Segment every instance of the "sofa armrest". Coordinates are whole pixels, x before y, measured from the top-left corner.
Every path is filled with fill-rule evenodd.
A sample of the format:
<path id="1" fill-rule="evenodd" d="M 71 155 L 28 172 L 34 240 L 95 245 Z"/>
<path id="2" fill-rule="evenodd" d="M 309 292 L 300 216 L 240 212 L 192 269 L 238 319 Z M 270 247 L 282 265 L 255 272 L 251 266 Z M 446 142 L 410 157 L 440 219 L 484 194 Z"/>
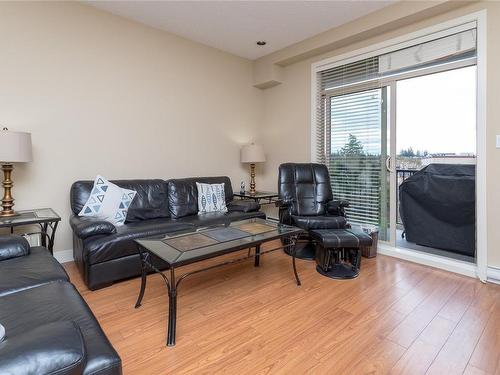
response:
<path id="1" fill-rule="evenodd" d="M 28 242 L 24 237 L 17 235 L 5 235 L 0 237 L 0 261 L 12 258 L 29 255 L 30 251 L 30 246 Z"/>
<path id="2" fill-rule="evenodd" d="M 95 235 L 104 234 L 112 234 L 116 233 L 116 227 L 111 223 L 107 221 L 95 218 L 89 217 L 80 217 L 73 214 L 70 218 L 70 225 L 73 231 L 78 238 L 84 239 Z"/>
<path id="3" fill-rule="evenodd" d="M 345 200 L 334 200 L 327 203 L 327 210 L 328 214 L 333 215 L 344 216 L 345 218 L 345 208 L 350 206 L 350 205 L 349 201 Z"/>
<path id="4" fill-rule="evenodd" d="M 233 200 L 227 204 L 228 211 L 250 212 L 258 211 L 261 207 L 260 204 L 252 200 Z"/>
<path id="5" fill-rule="evenodd" d="M 86 358 L 85 345 L 79 327 L 71 321 L 61 321 L 47 324 L 17 335 L 10 337 L 7 329 L 5 340 L 0 343 L 0 374 L 52 374 L 65 375 L 82 374 Z"/>

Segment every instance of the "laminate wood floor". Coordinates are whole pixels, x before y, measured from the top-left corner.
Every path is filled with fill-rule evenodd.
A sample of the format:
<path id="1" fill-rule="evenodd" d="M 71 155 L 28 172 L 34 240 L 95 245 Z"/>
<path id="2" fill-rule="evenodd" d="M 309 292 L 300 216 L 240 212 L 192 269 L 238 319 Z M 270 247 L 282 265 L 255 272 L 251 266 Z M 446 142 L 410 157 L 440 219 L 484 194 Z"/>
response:
<path id="1" fill-rule="evenodd" d="M 84 285 L 73 262 L 65 264 L 70 277 L 92 309 L 122 359 L 124 374 L 387 374 L 479 374 L 500 375 L 500 285 L 483 284 L 476 280 L 380 255 L 374 259 L 363 259 L 360 277 L 354 280 L 337 281 L 323 277 L 316 272 L 314 262 L 297 261 L 302 287 L 295 286 L 290 257 L 280 251 L 261 257 L 261 267 L 255 269 L 250 261 L 195 275 L 185 280 L 179 289 L 178 308 L 177 346 L 165 347 L 168 304 L 166 289 L 159 275 L 150 275 L 142 307 L 135 310 L 134 305 L 140 286 L 140 278 L 125 281 L 97 291 L 89 291 Z"/>

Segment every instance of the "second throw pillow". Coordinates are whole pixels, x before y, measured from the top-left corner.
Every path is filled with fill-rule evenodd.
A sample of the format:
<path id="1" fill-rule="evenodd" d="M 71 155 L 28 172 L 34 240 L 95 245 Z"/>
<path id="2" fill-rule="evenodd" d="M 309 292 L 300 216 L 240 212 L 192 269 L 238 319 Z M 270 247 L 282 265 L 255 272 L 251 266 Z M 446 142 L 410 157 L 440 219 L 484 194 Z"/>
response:
<path id="1" fill-rule="evenodd" d="M 216 184 L 197 183 L 198 197 L 198 214 L 203 214 L 211 212 L 227 212 L 225 197 L 224 183 Z"/>

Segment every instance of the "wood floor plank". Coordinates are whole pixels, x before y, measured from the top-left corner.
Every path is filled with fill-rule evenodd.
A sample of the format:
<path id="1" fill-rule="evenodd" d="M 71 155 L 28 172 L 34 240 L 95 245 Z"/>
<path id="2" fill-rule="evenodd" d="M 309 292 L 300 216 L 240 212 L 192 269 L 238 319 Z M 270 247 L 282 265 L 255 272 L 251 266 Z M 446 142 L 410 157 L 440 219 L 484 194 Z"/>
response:
<path id="1" fill-rule="evenodd" d="M 468 365 L 465 370 L 463 374 L 464 375 L 493 375 L 475 367 L 471 365 Z"/>
<path id="2" fill-rule="evenodd" d="M 411 344 L 415 341 L 420 334 L 434 318 L 445 304 L 457 288 L 457 284 L 452 282 L 454 276 L 446 275 L 439 275 L 435 282 L 439 283 L 440 287 L 433 290 L 394 330 L 387 338 L 408 349 Z"/>
<path id="3" fill-rule="evenodd" d="M 489 319 L 495 305 L 497 296 L 497 292 L 488 286 L 485 286 L 478 289 L 478 293 L 453 332 L 430 367 L 427 373 L 432 375 L 447 374 L 451 375 L 463 373 Z"/>
<path id="4" fill-rule="evenodd" d="M 317 274 L 314 262 L 298 261 L 297 265 L 303 285 L 295 286 L 290 257 L 280 252 L 262 257 L 261 267 L 255 269 L 251 261 L 218 269 L 186 279 L 181 285 L 178 303 L 178 334 L 176 347 L 165 347 L 168 305 L 166 289 L 160 276 L 150 274 L 142 308 L 134 308 L 140 284 L 138 277 L 97 291 L 87 290 L 73 262 L 64 265 L 71 279 L 92 309 L 110 340 L 122 358 L 124 374 L 325 374 L 383 374 L 402 369 L 401 373 L 419 374 L 432 358 L 438 366 L 441 360 L 435 349 L 440 346 L 445 353 L 451 353 L 455 345 L 460 349 L 454 354 L 445 356 L 461 363 L 462 369 L 472 374 L 482 374 L 479 363 L 487 362 L 487 369 L 493 368 L 495 355 L 483 348 L 497 346 L 494 335 L 483 333 L 485 327 L 496 327 L 496 319 L 490 318 L 494 307 L 487 301 L 500 287 L 485 286 L 476 281 L 415 264 L 383 256 L 372 259 L 364 259 L 360 276 L 353 280 L 333 280 Z M 411 343 L 408 349 L 387 338 L 398 328 L 406 335 L 403 343 Z M 475 340 L 473 348 L 462 349 L 456 343 L 467 338 Z M 418 315 L 429 321 L 425 326 L 409 323 Z"/>
<path id="5" fill-rule="evenodd" d="M 500 370 L 500 294 L 497 293 L 497 300 L 494 308 L 491 313 L 490 317 L 469 362 L 469 365 L 489 373 L 494 374 L 498 368 Z"/>
<path id="6" fill-rule="evenodd" d="M 357 362 L 353 361 L 354 365 L 347 368 L 345 373 L 354 374 L 388 374 L 395 364 L 402 356 L 405 353 L 406 349 L 397 344 L 387 339 L 383 339 L 371 347 Z"/>
<path id="7" fill-rule="evenodd" d="M 425 374 L 453 330 L 457 323 L 451 321 L 440 317 L 436 316 L 420 335 L 413 343 L 395 365 L 391 372 L 393 374 L 406 374 L 410 375 Z"/>
<path id="8" fill-rule="evenodd" d="M 477 292 L 477 289 L 481 286 L 473 279 L 463 277 L 461 281 L 461 284 L 450 299 L 450 301 L 442 308 L 438 315 L 444 318 L 458 323 L 472 302 Z"/>

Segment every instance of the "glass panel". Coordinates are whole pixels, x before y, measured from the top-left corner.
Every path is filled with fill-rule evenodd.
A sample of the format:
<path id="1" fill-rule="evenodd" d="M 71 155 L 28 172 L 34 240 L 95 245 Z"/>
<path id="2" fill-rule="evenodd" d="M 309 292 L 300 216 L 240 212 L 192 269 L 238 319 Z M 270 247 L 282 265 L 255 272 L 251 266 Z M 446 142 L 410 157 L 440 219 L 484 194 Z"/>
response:
<path id="1" fill-rule="evenodd" d="M 476 163 L 476 66 L 463 68 L 404 80 L 397 82 L 397 118 L 396 163 L 397 193 L 395 198 L 397 206 L 397 246 L 443 255 L 440 250 L 414 243 L 415 239 L 404 235 L 405 230 L 401 216 L 399 189 L 403 182 L 411 178 L 405 185 L 422 183 L 418 175 L 412 178 L 420 170 L 430 165 L 435 168 L 442 164 L 464 165 L 465 170 Z M 463 260 L 470 260 L 475 249 L 470 249 L 469 256 L 444 254 Z M 457 205 L 464 205 L 464 201 L 455 203 L 448 202 L 447 210 L 453 211 Z M 444 241 L 438 245 L 443 249 L 447 247 L 452 251 L 452 241 Z M 426 191 L 445 186 L 444 182 L 435 186 L 428 186 Z M 419 219 L 423 220 L 428 210 L 419 212 Z M 461 230 L 460 235 L 464 235 L 465 230 Z M 454 184 L 454 189 L 460 188 Z M 474 234 L 466 237 L 473 238 Z M 461 242 L 466 243 L 464 238 Z M 435 212 L 431 215 L 436 216 Z"/>
<path id="2" fill-rule="evenodd" d="M 240 249 L 254 246 L 259 243 L 286 236 L 301 233 L 301 229 L 257 218 L 233 222 L 229 224 L 222 224 L 204 228 L 194 228 L 184 231 L 171 233 L 164 236 L 160 236 L 156 238 L 136 240 L 137 243 L 153 253 L 171 265 L 186 264 L 226 253 Z"/>
<path id="3" fill-rule="evenodd" d="M 389 240 L 389 174 L 386 167 L 386 162 L 388 154 L 388 105 L 389 101 L 388 88 L 384 87 L 360 92 L 331 97 L 329 102 L 330 142 L 329 159 L 327 163 L 330 173 L 332 188 L 335 199 L 347 199 L 350 203 L 350 207 L 346 210 L 349 222 L 360 224 L 369 224 L 378 226 L 380 230 L 379 236 L 381 240 Z"/>

